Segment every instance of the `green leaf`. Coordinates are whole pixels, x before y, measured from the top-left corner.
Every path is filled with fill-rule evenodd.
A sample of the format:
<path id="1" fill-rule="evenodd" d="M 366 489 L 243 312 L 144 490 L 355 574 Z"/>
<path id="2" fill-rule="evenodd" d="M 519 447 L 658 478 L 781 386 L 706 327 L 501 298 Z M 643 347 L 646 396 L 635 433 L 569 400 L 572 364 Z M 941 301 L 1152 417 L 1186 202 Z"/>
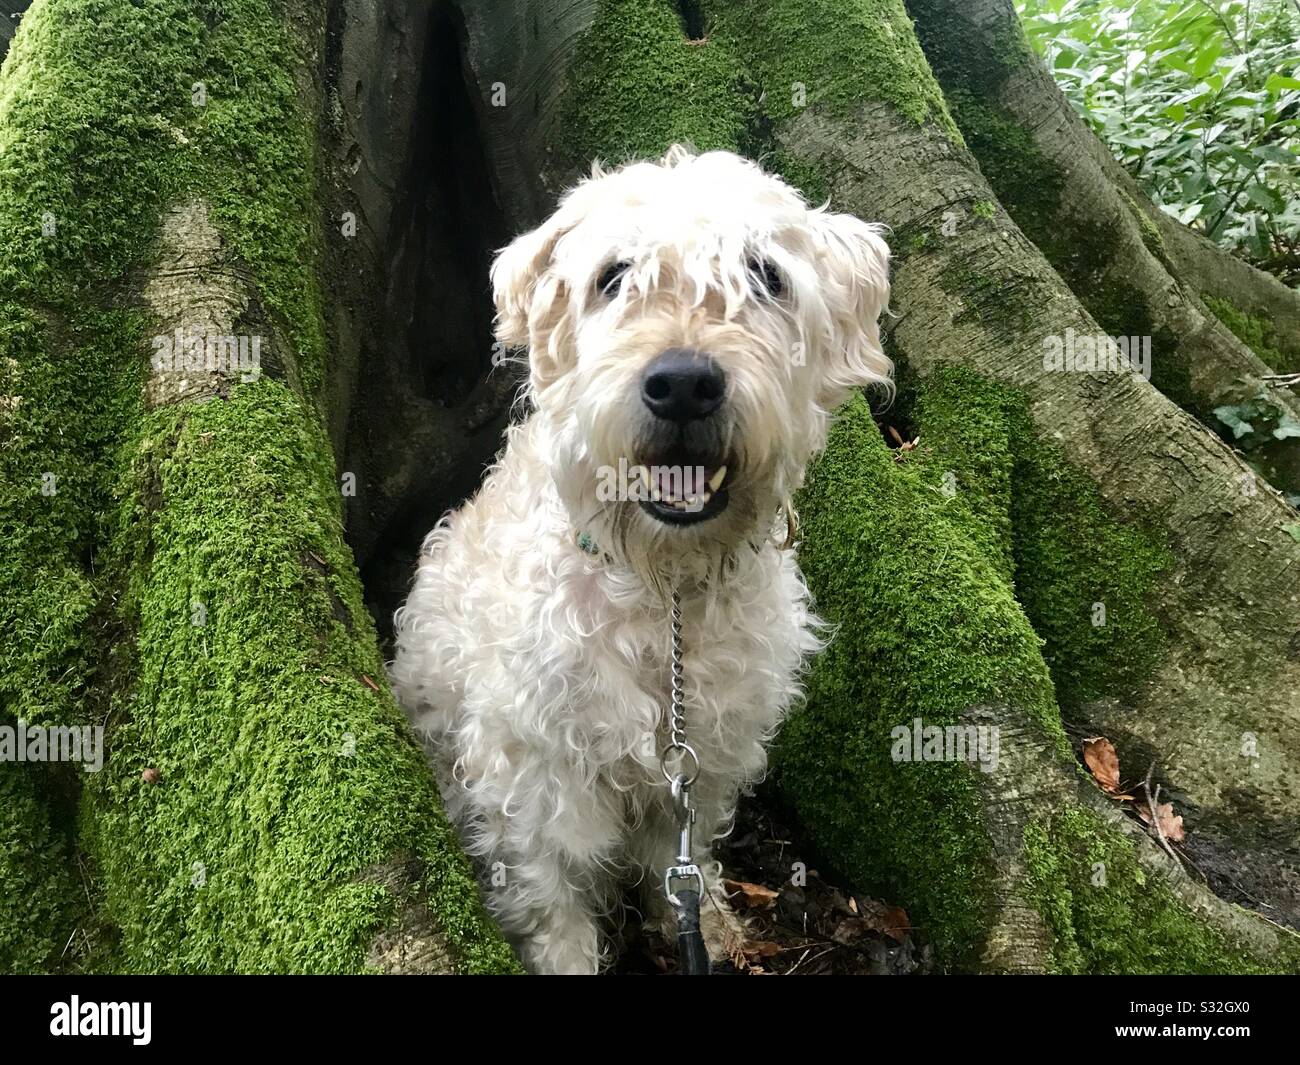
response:
<path id="1" fill-rule="evenodd" d="M 1213 68 L 1223 50 L 1223 43 L 1217 40 L 1212 42 L 1198 54 L 1193 65 L 1193 76 L 1199 79 L 1204 78 Z"/>
<path id="2" fill-rule="evenodd" d="M 1293 89 L 1300 89 L 1300 78 L 1283 75 L 1274 73 L 1265 81 L 1265 91 L 1274 96 L 1284 90 Z"/>
<path id="3" fill-rule="evenodd" d="M 1292 537 L 1295 541 L 1300 542 L 1300 523 L 1292 523 L 1282 526 L 1282 530 Z"/>
<path id="4" fill-rule="evenodd" d="M 1274 144 L 1259 145 L 1255 150 L 1255 154 L 1269 162 L 1294 166 L 1300 163 L 1300 158 L 1293 149 L 1289 150 Z"/>
<path id="5" fill-rule="evenodd" d="M 1240 407 L 1232 406 L 1222 406 L 1214 409 L 1213 414 L 1233 431 L 1234 439 L 1240 439 L 1254 431 L 1253 425 L 1241 417 Z"/>
<path id="6" fill-rule="evenodd" d="M 1279 440 L 1290 438 L 1300 438 L 1300 422 L 1287 412 L 1281 418 L 1278 425 L 1273 431 L 1273 436 Z"/>
<path id="7" fill-rule="evenodd" d="M 1188 200 L 1192 200 L 1202 194 L 1210 186 L 1205 174 L 1198 170 L 1185 175 L 1180 182 L 1180 186 L 1183 197 Z"/>
<path id="8" fill-rule="evenodd" d="M 1250 186 L 1246 194 L 1249 201 L 1271 214 L 1278 214 L 1286 209 L 1286 199 L 1273 188 L 1258 183 Z"/>

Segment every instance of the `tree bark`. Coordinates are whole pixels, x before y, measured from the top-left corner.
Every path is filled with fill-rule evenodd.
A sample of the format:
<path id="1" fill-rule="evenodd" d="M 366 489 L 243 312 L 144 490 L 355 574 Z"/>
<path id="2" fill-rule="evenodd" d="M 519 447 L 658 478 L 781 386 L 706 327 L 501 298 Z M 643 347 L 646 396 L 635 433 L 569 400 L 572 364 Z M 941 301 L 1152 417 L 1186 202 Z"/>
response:
<path id="1" fill-rule="evenodd" d="M 1159 211 L 1078 115 L 1026 41 L 1010 0 L 908 0 L 920 39 L 966 141 L 1003 206 L 1040 249 L 1101 327 L 1112 336 L 1151 336 L 1154 352 L 1153 383 L 1176 402 L 1215 429 L 1214 409 L 1265 393 L 1281 415 L 1300 418 L 1300 397 L 1267 381 L 1300 354 L 1300 320 L 1296 293 L 1238 260 L 1230 269 L 1227 256 Z M 1300 439 L 1275 440 L 1268 432 L 1240 444 L 1276 487 L 1300 492 Z M 1208 309 L 1202 297 L 1229 301 L 1236 314 L 1219 307 L 1228 320 L 1265 313 L 1285 342 L 1270 366 Z"/>
<path id="2" fill-rule="evenodd" d="M 0 572 L 0 623 L 6 640 L 0 694 L 4 724 L 104 726 L 108 753 L 101 771 L 0 763 L 1 885 L 0 970 L 513 972 L 518 966 L 483 910 L 472 875 L 444 818 L 422 757 L 390 695 L 354 563 L 342 536 L 342 493 L 326 430 L 330 415 L 345 418 L 353 367 L 330 360 L 319 276 L 326 261 L 346 260 L 350 249 L 333 219 L 323 226 L 316 143 L 328 119 L 325 59 L 329 46 L 324 5 L 235 0 L 212 6 L 169 0 L 47 0 L 26 15 L 0 82 L 0 131 L 7 148 L 0 180 L 0 462 L 0 524 L 7 546 Z M 210 337 L 256 342 L 261 364 L 204 361 Z M 193 364 L 175 337 L 205 339 Z"/>
<path id="3" fill-rule="evenodd" d="M 0 60 L 7 52 L 8 46 L 14 35 L 19 19 L 29 5 L 29 0 L 0 0 Z"/>

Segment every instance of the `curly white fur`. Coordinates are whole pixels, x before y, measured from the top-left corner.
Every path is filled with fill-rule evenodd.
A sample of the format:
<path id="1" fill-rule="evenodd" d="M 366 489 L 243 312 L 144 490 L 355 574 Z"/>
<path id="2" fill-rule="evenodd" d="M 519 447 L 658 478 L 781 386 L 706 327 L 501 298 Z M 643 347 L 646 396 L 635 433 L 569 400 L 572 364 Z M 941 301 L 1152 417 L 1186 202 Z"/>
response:
<path id="1" fill-rule="evenodd" d="M 794 189 L 734 154 L 673 149 L 661 160 L 600 171 L 568 193 L 550 219 L 503 250 L 492 269 L 500 341 L 529 350 L 531 415 L 508 431 L 506 447 L 476 497 L 429 533 L 409 600 L 397 614 L 393 684 L 429 751 L 450 817 L 479 868 L 488 905 L 534 972 L 595 973 L 607 955 L 598 922 L 617 908 L 620 886 L 644 878 L 651 898 L 676 841 L 659 754 L 666 741 L 669 623 L 664 589 L 675 582 L 684 594 L 687 728 L 704 769 L 695 789 L 701 846 L 727 829 L 739 789 L 765 773 L 765 745 L 799 692 L 802 666 L 819 647 L 818 627 L 793 556 L 770 539 L 776 515 L 801 483 L 805 464 L 825 442 L 830 413 L 854 386 L 889 383 L 890 364 L 881 351 L 877 322 L 888 296 L 888 251 L 875 226 L 808 206 Z M 645 417 L 639 390 L 644 365 L 671 346 L 707 351 L 724 370 L 728 506 L 713 518 L 685 526 L 662 523 L 632 501 L 601 501 L 596 491 L 601 468 L 645 461 Z M 755 261 L 774 266 L 785 288 L 775 299 L 757 283 Z M 617 292 L 602 293 L 595 282 L 612 261 L 629 264 Z M 575 541 L 582 531 L 599 547 L 589 555 Z"/>

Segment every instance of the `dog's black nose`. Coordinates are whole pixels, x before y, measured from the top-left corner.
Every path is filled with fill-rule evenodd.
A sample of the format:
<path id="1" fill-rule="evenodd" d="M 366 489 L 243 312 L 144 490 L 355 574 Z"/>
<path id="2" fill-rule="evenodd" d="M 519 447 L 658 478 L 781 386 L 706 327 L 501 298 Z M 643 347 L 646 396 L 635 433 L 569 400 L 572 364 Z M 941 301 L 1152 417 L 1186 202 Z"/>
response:
<path id="1" fill-rule="evenodd" d="M 708 355 L 689 348 L 669 348 L 647 365 L 643 373 L 641 388 L 643 403 L 658 417 L 678 423 L 708 417 L 721 405 L 724 396 L 726 381 L 725 373 Z"/>

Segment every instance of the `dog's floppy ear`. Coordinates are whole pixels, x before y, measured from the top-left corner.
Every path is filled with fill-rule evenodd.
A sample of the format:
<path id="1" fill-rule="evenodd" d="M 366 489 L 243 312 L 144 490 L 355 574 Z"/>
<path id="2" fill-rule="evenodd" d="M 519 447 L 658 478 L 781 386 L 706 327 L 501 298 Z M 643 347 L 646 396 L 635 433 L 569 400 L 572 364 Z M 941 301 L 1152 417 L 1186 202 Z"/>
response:
<path id="1" fill-rule="evenodd" d="M 565 284 L 548 270 L 558 239 L 574 225 L 570 213 L 561 209 L 536 229 L 520 236 L 498 254 L 491 268 L 490 275 L 497 316 L 495 329 L 497 340 L 510 347 L 522 347 L 542 339 L 539 335 L 552 326 L 565 292 Z"/>
<path id="2" fill-rule="evenodd" d="M 821 402 L 828 410 L 840 404 L 850 390 L 870 383 L 891 387 L 892 364 L 882 349 L 878 318 L 888 305 L 890 249 L 881 235 L 881 228 L 850 215 L 828 213 L 824 209 L 811 212 L 812 229 L 820 261 L 822 295 L 829 318 L 830 346 L 823 368 Z"/>

